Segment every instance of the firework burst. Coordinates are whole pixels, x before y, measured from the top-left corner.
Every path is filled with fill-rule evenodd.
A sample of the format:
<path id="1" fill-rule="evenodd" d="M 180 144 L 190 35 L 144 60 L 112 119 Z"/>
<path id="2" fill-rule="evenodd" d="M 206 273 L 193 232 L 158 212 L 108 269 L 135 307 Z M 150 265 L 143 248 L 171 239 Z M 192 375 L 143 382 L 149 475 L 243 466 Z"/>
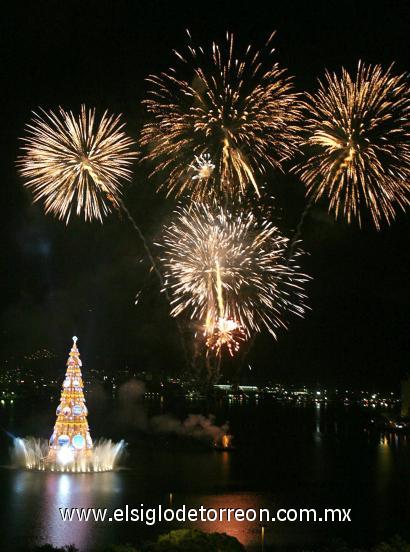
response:
<path id="1" fill-rule="evenodd" d="M 46 213 L 50 213 L 67 223 L 73 213 L 84 216 L 85 220 L 97 219 L 101 221 L 104 216 L 114 209 L 118 209 L 120 203 L 122 179 L 129 180 L 131 175 L 130 165 L 135 155 L 132 150 L 133 142 L 125 133 L 119 116 L 109 115 L 106 111 L 98 121 L 94 110 L 82 106 L 78 117 L 60 108 L 58 113 L 42 111 L 40 115 L 35 114 L 31 122 L 26 127 L 27 135 L 23 140 L 23 155 L 18 162 L 19 168 L 28 188 L 33 191 L 34 201 L 43 201 Z"/>
<path id="2" fill-rule="evenodd" d="M 181 207 L 177 210 L 175 221 L 165 229 L 161 246 L 163 253 L 161 260 L 165 277 L 165 286 L 171 298 L 172 316 L 186 313 L 203 334 L 208 347 L 218 352 L 226 345 L 231 354 L 237 351 L 241 342 L 249 338 L 252 333 L 261 331 L 264 326 L 275 338 L 278 327 L 286 328 L 286 315 L 291 312 L 302 317 L 305 311 L 305 296 L 302 289 L 307 277 L 300 273 L 294 258 L 287 259 L 287 241 L 267 219 L 261 221 L 249 210 L 231 212 L 223 208 L 193 202 L 188 209 Z"/>
<path id="3" fill-rule="evenodd" d="M 210 51 L 193 45 L 189 34 L 187 53 L 175 53 L 182 66 L 177 71 L 174 67 L 158 76 L 152 75 L 147 79 L 151 87 L 145 105 L 153 120 L 143 127 L 140 143 L 144 152 L 143 158 L 155 164 L 152 174 L 160 175 L 167 193 L 178 196 L 187 191 L 192 195 L 192 199 L 202 201 L 206 198 L 222 195 L 233 196 L 242 195 L 250 187 L 259 195 L 258 175 L 262 175 L 270 168 L 281 168 L 282 162 L 292 156 L 297 148 L 297 122 L 300 108 L 297 95 L 292 92 L 292 81 L 272 58 L 274 50 L 271 45 L 274 32 L 269 38 L 263 50 L 259 52 L 249 45 L 241 59 L 237 58 L 233 35 L 228 33 L 223 47 L 213 42 Z M 180 77 L 183 73 L 187 74 L 186 78 Z"/>
<path id="4" fill-rule="evenodd" d="M 213 328 L 209 329 L 205 328 L 206 340 L 206 345 L 210 350 L 215 351 L 217 355 L 220 355 L 223 347 L 227 348 L 231 356 L 238 352 L 240 347 L 241 342 L 246 341 L 246 336 L 240 325 L 236 321 L 219 317 L 216 321 Z"/>
<path id="5" fill-rule="evenodd" d="M 195 173 L 192 177 L 193 180 L 207 180 L 212 177 L 215 166 L 212 162 L 211 158 L 209 154 L 202 154 L 198 156 L 195 156 L 195 159 L 193 163 L 188 166 Z"/>
<path id="6" fill-rule="evenodd" d="M 390 68 L 385 71 L 379 66 L 366 66 L 359 61 L 356 77 L 352 78 L 344 68 L 341 75 L 326 73 L 325 82 L 320 84 L 318 92 L 314 95 L 308 95 L 304 106 L 306 110 L 305 131 L 305 158 L 296 170 L 307 187 L 307 193 L 316 201 L 323 196 L 329 199 L 329 211 L 345 216 L 349 222 L 356 218 L 361 225 L 362 219 L 361 208 L 370 211 L 373 222 L 379 230 L 382 219 L 389 223 L 394 219 L 397 208 L 404 208 L 410 204 L 410 126 L 409 122 L 410 102 L 410 91 L 406 75 L 393 76 Z"/>

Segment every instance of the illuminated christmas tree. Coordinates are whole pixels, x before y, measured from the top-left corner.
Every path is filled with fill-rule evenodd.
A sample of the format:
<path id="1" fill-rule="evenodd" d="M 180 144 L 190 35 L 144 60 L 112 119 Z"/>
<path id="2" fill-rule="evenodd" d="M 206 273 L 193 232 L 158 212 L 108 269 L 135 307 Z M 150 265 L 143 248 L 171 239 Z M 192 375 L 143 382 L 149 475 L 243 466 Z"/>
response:
<path id="1" fill-rule="evenodd" d="M 67 368 L 64 383 L 63 381 L 60 403 L 56 412 L 57 418 L 52 435 L 49 442 L 49 450 L 47 461 L 64 465 L 74 464 L 78 465 L 78 462 L 92 455 L 93 444 L 89 431 L 87 417 L 88 413 L 83 392 L 83 383 L 81 369 L 82 364 L 77 346 L 77 337 L 73 336 L 73 344 L 67 362 Z"/>

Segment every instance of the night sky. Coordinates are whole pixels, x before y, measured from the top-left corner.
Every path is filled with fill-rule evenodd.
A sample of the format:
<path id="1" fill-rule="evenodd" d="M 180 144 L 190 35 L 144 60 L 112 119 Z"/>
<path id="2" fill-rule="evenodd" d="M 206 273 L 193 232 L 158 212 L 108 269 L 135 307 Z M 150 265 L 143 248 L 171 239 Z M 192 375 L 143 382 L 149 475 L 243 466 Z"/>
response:
<path id="1" fill-rule="evenodd" d="M 141 104 L 146 91 L 145 76 L 166 69 L 173 60 L 171 50 L 185 45 L 185 28 L 189 28 L 197 44 L 221 39 L 226 30 L 233 30 L 240 44 L 254 43 L 261 46 L 272 30 L 276 29 L 277 60 L 295 76 L 296 89 L 313 91 L 324 70 L 355 69 L 358 59 L 387 66 L 395 60 L 398 73 L 408 69 L 409 3 L 401 1 L 311 2 L 270 2 L 268 8 L 261 2 L 208 2 L 78 1 L 9 2 L 2 14 L 1 98 L 4 111 L 1 123 L 2 246 L 1 299 L 1 359 L 27 354 L 44 346 L 59 355 L 66 354 L 73 334 L 80 336 L 79 347 L 88 367 L 98 368 L 99 362 L 118 367 L 126 362 L 143 369 L 176 373 L 183 364 L 175 322 L 169 318 L 167 304 L 143 254 L 142 248 L 128 221 L 113 214 L 103 225 L 76 220 L 68 226 L 42 213 L 41 205 L 32 205 L 30 195 L 24 188 L 15 168 L 19 142 L 32 109 L 62 107 L 77 111 L 81 104 L 123 113 L 129 134 L 137 139 L 145 117 Z M 408 342 L 408 315 L 409 217 L 401 213 L 393 225 L 377 232 L 368 226 L 362 230 L 328 216 L 325 204 L 311 209 L 301 236 L 307 253 L 302 268 L 314 278 L 308 287 L 311 311 L 304 320 L 293 319 L 289 331 L 280 333 L 277 343 L 268 335 L 259 336 L 248 358 L 257 378 L 296 383 L 397 388 L 402 373 L 409 367 Z M 175 201 L 155 193 L 156 183 L 147 180 L 147 167 L 135 165 L 134 182 L 126 186 L 125 202 L 151 241 L 160 235 L 162 225 L 169 220 Z M 295 176 L 271 173 L 265 183 L 275 197 L 282 228 L 289 234 L 296 225 L 305 205 L 303 186 Z M 135 305 L 135 296 L 141 289 L 140 301 Z"/>

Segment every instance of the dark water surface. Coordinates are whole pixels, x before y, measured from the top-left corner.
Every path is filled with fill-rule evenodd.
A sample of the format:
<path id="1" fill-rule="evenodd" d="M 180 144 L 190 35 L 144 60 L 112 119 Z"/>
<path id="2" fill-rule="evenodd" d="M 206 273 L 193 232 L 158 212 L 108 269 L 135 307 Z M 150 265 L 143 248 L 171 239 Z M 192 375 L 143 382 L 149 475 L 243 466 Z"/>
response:
<path id="1" fill-rule="evenodd" d="M 107 543 L 141 543 L 173 528 L 176 524 L 161 524 L 150 527 L 134 522 L 62 522 L 58 507 L 96 507 L 109 508 L 169 505 L 171 492 L 173 507 L 192 506 L 251 508 L 351 508 L 352 523 L 278 523 L 269 525 L 265 532 L 265 550 L 278 550 L 312 548 L 336 538 L 342 538 L 352 545 L 369 545 L 398 534 L 410 539 L 410 439 L 402 434 L 385 436 L 364 430 L 368 413 L 357 409 L 323 405 L 298 406 L 271 402 L 255 404 L 222 404 L 213 408 L 218 424 L 228 420 L 238 448 L 234 451 L 220 453 L 200 441 L 167 435 L 154 435 L 148 429 L 150 416 L 161 411 L 167 414 L 169 407 L 159 402 L 142 405 L 138 410 L 118 414 L 115 403 L 106 405 L 89 418 L 94 436 L 126 438 L 129 443 L 127 457 L 122 463 L 125 468 L 115 472 L 99 474 L 62 474 L 29 472 L 12 469 L 8 457 L 9 438 L 4 431 L 1 437 L 0 500 L 0 529 L 2 550 L 17 550 L 28 545 L 47 542 L 60 546 L 71 543 L 86 551 Z M 1 427 L 16 435 L 36 434 L 45 437 L 52 433 L 55 405 L 47 402 L 40 404 L 17 403 L 3 406 L 0 412 Z M 226 532 L 236 537 L 250 550 L 261 550 L 261 528 L 257 522 L 191 524 L 205 530 Z M 182 417 L 205 407 L 184 404 L 173 409 Z"/>

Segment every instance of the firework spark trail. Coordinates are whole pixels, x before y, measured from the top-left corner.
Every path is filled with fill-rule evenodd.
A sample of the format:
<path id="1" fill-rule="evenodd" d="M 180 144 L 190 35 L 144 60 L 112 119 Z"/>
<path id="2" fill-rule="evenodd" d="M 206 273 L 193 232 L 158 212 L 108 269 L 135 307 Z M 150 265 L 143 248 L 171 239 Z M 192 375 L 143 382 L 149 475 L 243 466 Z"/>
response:
<path id="1" fill-rule="evenodd" d="M 226 42 L 223 46 L 213 43 L 210 50 L 194 46 L 188 32 L 189 40 L 186 54 L 175 53 L 180 65 L 158 75 L 152 75 L 147 79 L 150 87 L 145 105 L 153 120 L 143 126 L 140 143 L 144 153 L 142 158 L 154 164 L 152 175 L 159 175 L 168 194 L 180 195 L 187 191 L 194 200 L 202 201 L 211 197 L 235 197 L 245 194 L 250 187 L 259 195 L 258 179 L 270 168 L 281 168 L 284 160 L 290 158 L 297 150 L 298 138 L 297 125 L 300 115 L 299 96 L 292 92 L 292 80 L 278 64 L 272 61 L 272 33 L 261 52 L 249 45 L 241 59 L 237 58 L 233 35 L 227 32 Z"/>
<path id="2" fill-rule="evenodd" d="M 120 206 L 123 210 L 131 224 L 137 233 L 142 243 L 148 258 L 151 264 L 152 269 L 155 273 L 158 279 L 165 296 L 169 304 L 171 304 L 172 299 L 165 284 L 162 274 L 149 245 L 143 233 L 121 198 L 119 201 Z M 185 342 L 184 332 L 179 320 L 176 318 L 176 323 L 179 334 L 181 347 L 184 357 L 185 364 L 188 368 L 189 364 L 187 349 Z M 138 292 L 138 296 L 142 292 Z"/>
<path id="3" fill-rule="evenodd" d="M 266 219 L 260 223 L 250 210 L 231 212 L 223 208 L 194 202 L 188 208 L 180 207 L 177 211 L 175 221 L 165 229 L 162 245 L 163 253 L 161 260 L 166 288 L 171 296 L 172 316 L 187 313 L 192 321 L 200 327 L 205 336 L 208 346 L 219 351 L 222 345 L 227 344 L 230 351 L 235 352 L 238 348 L 238 341 L 243 341 L 264 327 L 275 337 L 278 327 L 286 328 L 286 314 L 293 313 L 303 317 L 306 308 L 303 284 L 309 278 L 300 273 L 295 261 L 299 252 L 290 259 L 286 257 L 288 240 Z"/>
<path id="4" fill-rule="evenodd" d="M 315 202 L 323 196 L 329 198 L 329 211 L 333 211 L 337 217 L 342 214 L 350 221 L 356 218 L 361 225 L 363 207 L 369 211 L 374 224 L 378 230 L 383 220 L 388 223 L 394 219 L 397 208 L 405 209 L 410 204 L 410 124 L 409 120 L 410 106 L 410 90 L 406 74 L 394 76 L 391 67 L 384 71 L 381 66 L 367 66 L 359 62 L 356 75 L 353 79 L 344 68 L 340 76 L 326 72 L 325 82 L 321 82 L 317 94 L 307 95 L 304 104 L 306 116 L 303 132 L 304 137 L 305 157 L 295 170 L 307 187 L 307 193 Z"/>
<path id="5" fill-rule="evenodd" d="M 68 223 L 72 214 L 81 215 L 87 220 L 98 219 L 101 223 L 104 216 L 114 209 L 118 209 L 120 204 L 122 180 L 130 180 L 131 176 L 130 164 L 136 156 L 133 150 L 134 142 L 125 133 L 119 116 L 109 115 L 106 111 L 98 121 L 94 109 L 87 109 L 83 104 L 79 117 L 62 109 L 57 113 L 41 110 L 40 115 L 35 113 L 31 122 L 26 126 L 27 136 L 22 139 L 24 153 L 18 160 L 19 170 L 24 179 L 26 187 L 33 192 L 34 201 L 42 201 L 45 207 L 45 211 Z"/>

